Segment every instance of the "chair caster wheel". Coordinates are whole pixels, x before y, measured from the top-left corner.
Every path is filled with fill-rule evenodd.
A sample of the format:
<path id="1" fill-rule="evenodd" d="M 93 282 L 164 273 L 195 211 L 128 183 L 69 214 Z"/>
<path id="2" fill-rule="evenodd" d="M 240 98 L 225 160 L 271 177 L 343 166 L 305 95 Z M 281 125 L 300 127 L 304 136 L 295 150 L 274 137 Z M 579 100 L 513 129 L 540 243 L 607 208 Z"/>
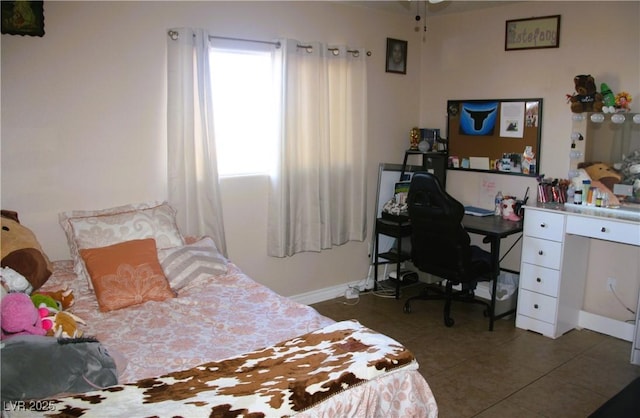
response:
<path id="1" fill-rule="evenodd" d="M 446 327 L 451 327 L 453 326 L 455 322 L 453 318 L 445 318 L 444 323 Z"/>
<path id="2" fill-rule="evenodd" d="M 412 312 L 411 307 L 409 304 L 405 304 L 403 308 L 403 312 L 406 314 L 408 314 Z"/>

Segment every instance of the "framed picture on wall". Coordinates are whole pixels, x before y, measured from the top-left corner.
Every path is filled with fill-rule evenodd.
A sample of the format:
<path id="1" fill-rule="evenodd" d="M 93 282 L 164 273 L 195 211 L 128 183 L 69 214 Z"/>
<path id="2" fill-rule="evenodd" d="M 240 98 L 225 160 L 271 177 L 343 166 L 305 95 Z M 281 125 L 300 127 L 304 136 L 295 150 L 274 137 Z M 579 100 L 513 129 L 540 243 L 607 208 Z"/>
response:
<path id="1" fill-rule="evenodd" d="M 406 74 L 407 58 L 407 52 L 408 42 L 402 40 L 387 38 L 386 55 L 386 72 L 402 74 Z"/>
<path id="2" fill-rule="evenodd" d="M 510 20 L 506 21 L 505 36 L 505 51 L 518 50 L 548 48 L 558 48 L 560 35 L 560 15 Z"/>
<path id="3" fill-rule="evenodd" d="M 43 1 L 1 1 L 1 33 L 5 34 L 15 35 L 44 36 L 44 24 Z"/>

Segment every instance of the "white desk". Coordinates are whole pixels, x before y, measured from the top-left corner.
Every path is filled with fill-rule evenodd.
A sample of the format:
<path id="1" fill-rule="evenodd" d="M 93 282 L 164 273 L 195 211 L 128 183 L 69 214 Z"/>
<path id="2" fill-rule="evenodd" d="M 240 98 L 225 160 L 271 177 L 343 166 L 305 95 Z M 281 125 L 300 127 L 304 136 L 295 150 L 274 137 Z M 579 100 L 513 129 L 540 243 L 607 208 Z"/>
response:
<path id="1" fill-rule="evenodd" d="M 524 234 L 521 263 L 516 322 L 517 327 L 538 332 L 551 338 L 557 338 L 573 328 L 588 328 L 610 335 L 606 325 L 601 327 L 596 324 L 586 323 L 585 318 L 592 314 L 582 311 L 587 271 L 587 260 L 591 238 L 627 244 L 640 247 L 640 212 L 628 212 L 619 210 L 594 208 L 575 205 L 540 204 L 525 207 Z M 633 341 L 631 361 L 636 364 L 640 364 L 640 327 L 636 327 L 630 333 L 628 340 Z M 636 324 L 640 315 L 637 310 Z"/>

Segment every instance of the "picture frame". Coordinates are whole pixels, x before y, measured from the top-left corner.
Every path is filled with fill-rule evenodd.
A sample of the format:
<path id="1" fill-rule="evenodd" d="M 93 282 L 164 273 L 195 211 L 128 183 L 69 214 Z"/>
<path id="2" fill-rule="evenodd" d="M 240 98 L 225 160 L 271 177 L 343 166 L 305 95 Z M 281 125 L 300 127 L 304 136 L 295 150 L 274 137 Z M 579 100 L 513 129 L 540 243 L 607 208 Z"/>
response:
<path id="1" fill-rule="evenodd" d="M 43 1 L 1 1 L 1 24 L 0 32 L 3 34 L 37 36 L 41 37 L 44 36 L 44 22 Z"/>
<path id="2" fill-rule="evenodd" d="M 560 40 L 560 27 L 561 15 L 552 15 L 550 16 L 507 20 L 505 27 L 505 51 L 534 49 L 551 48 L 558 48 Z"/>
<path id="3" fill-rule="evenodd" d="M 385 70 L 389 73 L 406 74 L 407 63 L 408 41 L 390 38 L 387 38 L 386 53 L 386 60 L 385 58 L 386 65 Z"/>

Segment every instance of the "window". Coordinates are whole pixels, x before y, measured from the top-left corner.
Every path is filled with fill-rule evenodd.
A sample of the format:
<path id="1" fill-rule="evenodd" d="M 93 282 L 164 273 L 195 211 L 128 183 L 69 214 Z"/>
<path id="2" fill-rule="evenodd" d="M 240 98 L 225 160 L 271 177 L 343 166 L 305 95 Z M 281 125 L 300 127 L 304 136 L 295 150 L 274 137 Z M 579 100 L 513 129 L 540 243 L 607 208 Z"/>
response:
<path id="1" fill-rule="evenodd" d="M 266 50 L 255 50 L 220 48 L 214 46 L 211 50 L 210 57 L 214 112 L 213 110 L 219 176 L 234 176 L 250 174 L 266 174 L 271 172 L 276 159 L 278 123 L 280 119 L 279 114 L 279 72 L 274 63 L 273 45 Z"/>

